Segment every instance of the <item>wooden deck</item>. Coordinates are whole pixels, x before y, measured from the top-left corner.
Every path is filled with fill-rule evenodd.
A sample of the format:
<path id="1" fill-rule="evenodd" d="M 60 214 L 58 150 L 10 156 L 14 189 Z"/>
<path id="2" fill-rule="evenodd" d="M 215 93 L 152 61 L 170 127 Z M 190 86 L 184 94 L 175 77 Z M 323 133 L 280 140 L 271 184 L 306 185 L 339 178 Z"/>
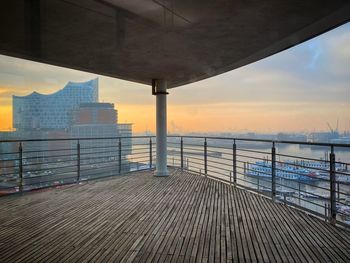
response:
<path id="1" fill-rule="evenodd" d="M 229 262 L 350 262 L 350 233 L 315 218 L 241 189 L 236 189 L 220 182 L 173 169 L 171 177 L 165 178 L 157 178 L 147 171 L 59 189 L 50 189 L 39 192 L 0 198 L 0 262 L 88 262 L 162 262 L 166 261 Z"/>

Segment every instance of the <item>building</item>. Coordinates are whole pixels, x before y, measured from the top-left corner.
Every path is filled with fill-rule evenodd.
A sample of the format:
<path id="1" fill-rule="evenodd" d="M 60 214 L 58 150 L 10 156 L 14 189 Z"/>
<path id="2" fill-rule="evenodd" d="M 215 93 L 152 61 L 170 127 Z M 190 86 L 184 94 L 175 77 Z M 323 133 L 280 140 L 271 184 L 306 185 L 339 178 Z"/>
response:
<path id="1" fill-rule="evenodd" d="M 35 92 L 26 96 L 13 96 L 13 125 L 17 130 L 44 129 L 66 129 L 69 127 L 71 120 L 70 121 L 71 112 L 79 107 L 81 103 L 91 103 L 98 102 L 98 78 L 86 82 L 78 83 L 70 82 L 62 89 L 52 94 L 46 95 Z"/>
<path id="2" fill-rule="evenodd" d="M 120 123 L 119 125 L 118 123 L 118 128 L 119 136 L 122 137 L 122 144 L 123 146 L 127 146 L 126 148 L 124 147 L 124 154 L 128 155 L 132 154 L 132 137 L 131 139 L 132 133 L 132 124 L 130 123 Z"/>
<path id="3" fill-rule="evenodd" d="M 54 162 L 67 162 L 71 165 L 75 165 L 80 146 L 81 160 L 82 164 L 99 163 L 96 165 L 103 165 L 114 161 L 115 171 L 119 170 L 119 161 L 122 161 L 123 170 L 129 169 L 128 155 L 132 153 L 132 143 L 131 138 L 123 138 L 121 155 L 119 151 L 119 137 L 132 137 L 132 124 L 118 124 L 118 112 L 112 103 L 99 103 L 99 94 L 98 78 L 86 82 L 78 83 L 70 82 L 62 89 L 50 95 L 45 95 L 34 92 L 27 96 L 13 96 L 13 124 L 16 131 L 3 133 L 3 137 L 9 139 L 41 139 L 41 142 L 23 142 L 23 161 L 31 163 L 29 167 L 44 171 L 44 168 L 34 163 Z M 0 153 L 19 152 L 19 144 L 9 143 L 1 143 L 0 148 Z M 7 155 L 9 159 L 15 159 L 19 157 Z M 4 163 L 0 163 L 0 170 L 5 168 Z M 100 139 L 110 137 L 110 139 Z"/>
<path id="4" fill-rule="evenodd" d="M 99 161 L 118 160 L 119 158 L 119 141 L 118 137 L 131 137 L 131 124 L 118 124 L 118 112 L 114 108 L 114 104 L 110 103 L 82 103 L 79 108 L 73 111 L 72 114 L 70 129 L 70 138 L 80 138 L 81 153 L 83 157 L 88 157 L 86 163 L 90 160 L 95 163 L 97 158 Z M 127 169 L 127 155 L 131 153 L 131 138 L 122 138 L 122 145 L 121 158 L 125 169 Z M 110 137 L 110 139 L 105 139 L 101 140 L 97 138 L 106 138 Z M 85 140 L 83 138 L 91 138 Z"/>
<path id="5" fill-rule="evenodd" d="M 132 124 L 130 123 L 119 123 L 118 125 L 118 129 L 120 137 L 131 137 L 132 135 Z"/>
<path id="6" fill-rule="evenodd" d="M 95 138 L 127 136 L 131 136 L 131 130 L 132 128 L 130 124 L 118 124 L 118 113 L 113 103 L 99 103 L 99 93 L 98 78 L 85 82 L 70 82 L 62 89 L 52 94 L 45 95 L 35 92 L 26 96 L 13 96 L 13 124 L 16 131 L 10 133 L 12 138 L 42 139 L 73 138 Z M 23 147 L 32 151 L 27 157 L 43 160 L 58 155 L 66 154 L 69 156 L 76 156 L 77 146 L 77 141 L 73 140 L 63 140 L 59 141 L 43 141 L 34 145 L 30 142 L 23 143 Z M 82 150 L 86 152 L 93 151 L 96 147 L 106 152 L 100 156 L 108 156 L 107 147 L 117 147 L 118 143 L 118 139 L 104 140 L 101 145 L 101 140 L 80 140 Z M 122 153 L 123 159 L 131 152 L 131 149 Z M 52 151 L 52 149 L 69 149 L 73 150 L 68 150 Z M 131 139 L 128 139 L 127 144 L 131 146 Z M 123 128 L 119 132 L 119 125 Z"/>
<path id="7" fill-rule="evenodd" d="M 114 109 L 114 104 L 110 103 L 81 103 L 79 108 L 73 111 L 72 112 L 71 122 L 70 127 L 70 138 L 81 138 L 114 137 L 118 137 L 119 133 L 118 131 L 117 116 L 118 115 L 117 110 Z"/>
<path id="8" fill-rule="evenodd" d="M 76 125 L 85 124 L 116 124 L 118 121 L 118 112 L 114 108 L 114 104 L 110 103 L 82 103 L 77 110 L 72 111 L 72 123 Z"/>

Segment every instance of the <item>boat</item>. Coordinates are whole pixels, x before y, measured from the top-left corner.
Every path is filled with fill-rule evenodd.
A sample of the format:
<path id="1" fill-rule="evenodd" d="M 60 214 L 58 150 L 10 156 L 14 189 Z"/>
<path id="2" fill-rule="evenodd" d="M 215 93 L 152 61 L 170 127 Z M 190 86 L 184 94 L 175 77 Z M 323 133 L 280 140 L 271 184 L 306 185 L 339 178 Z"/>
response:
<path id="1" fill-rule="evenodd" d="M 289 160 L 285 160 L 287 161 L 283 161 L 287 164 L 296 166 L 300 166 L 307 169 L 313 169 L 321 171 L 328 172 L 330 168 L 330 163 L 329 161 L 319 160 L 321 161 L 302 160 L 294 160 L 296 161 Z M 345 163 L 337 162 L 335 164 L 335 170 L 338 171 L 344 171 L 348 170 L 347 167 L 347 165 Z"/>
<path id="2" fill-rule="evenodd" d="M 330 164 L 329 162 L 321 161 L 303 161 L 299 163 L 296 164 L 302 166 L 308 170 L 316 172 L 318 178 L 323 179 L 329 180 L 330 176 Z M 336 162 L 335 164 L 335 168 L 336 182 L 339 182 L 350 183 L 350 171 L 348 170 L 348 166 L 346 163 Z"/>
<path id="3" fill-rule="evenodd" d="M 282 163 L 278 162 L 276 164 L 276 177 L 285 178 L 285 179 L 307 181 L 317 179 L 330 180 L 330 169 L 329 162 L 321 161 L 295 161 L 287 160 Z M 245 174 L 249 176 L 261 177 L 265 177 L 270 178 L 272 171 L 271 166 L 271 162 L 265 161 L 258 161 L 253 164 L 249 164 Z M 336 182 L 350 183 L 350 172 L 347 168 L 343 163 L 336 163 L 335 168 Z"/>
<path id="4" fill-rule="evenodd" d="M 317 178 L 318 174 L 316 172 L 303 168 L 298 167 L 294 165 L 290 165 L 286 163 L 285 164 L 277 163 L 275 171 L 276 178 L 281 178 L 290 180 L 301 181 L 309 181 Z M 245 175 L 249 176 L 258 177 L 272 178 L 272 169 L 271 162 L 263 161 L 258 161 L 253 164 L 248 164 Z"/>

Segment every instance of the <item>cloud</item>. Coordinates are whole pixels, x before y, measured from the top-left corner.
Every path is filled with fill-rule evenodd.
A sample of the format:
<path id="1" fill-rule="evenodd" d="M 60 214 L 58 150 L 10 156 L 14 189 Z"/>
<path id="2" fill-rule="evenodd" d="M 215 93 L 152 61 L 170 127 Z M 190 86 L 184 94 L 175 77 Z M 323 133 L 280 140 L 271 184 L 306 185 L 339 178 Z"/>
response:
<path id="1" fill-rule="evenodd" d="M 1 87 L 0 85 L 0 95 L 5 95 L 3 96 L 9 95 L 7 94 L 13 91 L 9 88 L 7 87 Z"/>
<path id="2" fill-rule="evenodd" d="M 175 103 L 181 104 L 192 103 L 200 103 L 203 101 L 210 103 L 236 101 L 308 101 L 312 102 L 316 101 L 321 102 L 331 101 L 346 102 L 350 96 L 350 24 L 347 24 L 314 39 L 275 55 L 233 71 L 205 80 L 178 88 L 172 92 L 176 98 L 169 98 Z"/>

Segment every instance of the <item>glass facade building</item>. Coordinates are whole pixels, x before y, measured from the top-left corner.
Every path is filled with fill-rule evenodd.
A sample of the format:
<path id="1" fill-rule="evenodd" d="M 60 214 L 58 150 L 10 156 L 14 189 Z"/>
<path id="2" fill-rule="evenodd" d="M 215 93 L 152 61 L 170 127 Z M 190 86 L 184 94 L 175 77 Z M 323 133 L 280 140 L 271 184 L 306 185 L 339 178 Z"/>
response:
<path id="1" fill-rule="evenodd" d="M 89 81 L 80 83 L 70 82 L 62 89 L 52 94 L 46 95 L 35 92 L 26 96 L 13 96 L 13 125 L 17 130 L 30 129 L 66 129 L 70 126 L 71 116 L 71 112 L 79 107 L 81 103 L 91 103 L 98 102 L 98 78 Z"/>

